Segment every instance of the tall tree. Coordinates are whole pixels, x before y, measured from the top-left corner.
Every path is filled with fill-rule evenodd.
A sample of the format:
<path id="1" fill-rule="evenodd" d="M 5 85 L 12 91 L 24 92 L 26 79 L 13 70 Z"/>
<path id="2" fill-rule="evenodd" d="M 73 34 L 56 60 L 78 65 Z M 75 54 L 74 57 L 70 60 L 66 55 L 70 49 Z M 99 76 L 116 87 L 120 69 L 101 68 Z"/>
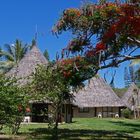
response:
<path id="1" fill-rule="evenodd" d="M 136 79 L 137 86 L 140 87 L 140 69 L 138 69 L 135 73 L 137 78 Z"/>
<path id="2" fill-rule="evenodd" d="M 0 46 L 0 59 L 2 56 L 2 48 Z"/>
<path id="3" fill-rule="evenodd" d="M 115 88 L 114 80 L 116 73 L 116 72 L 115 70 L 113 74 L 112 72 L 112 78 L 110 84 L 111 87 L 114 88 Z"/>
<path id="4" fill-rule="evenodd" d="M 131 81 L 132 84 L 134 82 L 135 84 L 136 80 L 136 76 L 134 66 L 129 66 L 129 70 Z"/>
<path id="5" fill-rule="evenodd" d="M 26 91 L 23 87 L 19 86 L 16 79 L 14 78 L 4 77 L 4 75 L 0 74 L 0 126 L 2 130 L 3 126 L 6 126 L 10 128 L 12 133 L 14 134 L 18 132 L 19 127 L 23 119 L 23 117 L 25 114 L 25 108 L 28 102 L 28 96 L 26 96 Z"/>
<path id="6" fill-rule="evenodd" d="M 140 21 L 140 9 L 139 0 L 132 0 L 128 2 L 122 3 L 118 1 L 112 2 L 111 3 L 104 0 L 97 4 L 88 3 L 79 8 L 70 8 L 65 10 L 56 25 L 54 26 L 53 31 L 54 34 L 60 34 L 64 31 L 72 31 L 73 38 L 68 45 L 62 52 L 63 59 L 58 62 L 61 70 L 67 78 L 72 79 L 72 84 L 76 84 L 75 81 L 79 83 L 93 76 L 97 73 L 99 69 L 103 69 L 111 67 L 118 67 L 120 63 L 133 59 L 140 58 L 140 55 L 135 55 L 134 51 L 140 49 L 140 27 L 139 29 Z M 66 60 L 63 60 L 65 56 Z"/>
<path id="7" fill-rule="evenodd" d="M 16 40 L 15 43 L 16 44 L 8 45 L 10 44 L 5 44 L 4 46 L 4 50 L 1 50 L 2 61 L 1 59 L 0 63 L 0 70 L 4 72 L 7 72 L 8 71 L 21 60 L 30 48 L 30 46 L 26 44 L 23 44 L 20 40 Z"/>
<path id="8" fill-rule="evenodd" d="M 125 87 L 131 86 L 130 85 L 131 83 L 135 83 L 138 87 L 140 84 L 140 78 L 139 71 L 139 67 L 134 67 L 134 65 L 131 65 L 127 68 L 126 66 L 124 70 L 124 75 Z"/>
<path id="9" fill-rule="evenodd" d="M 135 59 L 137 60 L 133 60 L 131 63 L 132 66 L 136 66 L 137 68 L 135 71 L 136 83 L 139 88 L 140 86 L 140 59 Z"/>
<path id="10" fill-rule="evenodd" d="M 129 87 L 130 83 L 131 83 L 131 79 L 130 74 L 127 67 L 125 67 L 124 72 L 124 77 L 125 87 Z"/>
<path id="11" fill-rule="evenodd" d="M 61 115 L 62 111 L 63 104 L 67 103 L 68 104 L 71 97 L 71 95 L 69 91 L 70 89 L 69 83 L 65 80 L 63 76 L 57 68 L 56 66 L 52 65 L 52 63 L 46 67 L 47 66 L 39 66 L 36 70 L 34 74 L 32 76 L 32 82 L 30 86 L 30 92 L 32 96 L 33 94 L 32 98 L 37 100 L 42 101 L 46 100 L 49 101 L 52 109 L 51 112 L 47 112 L 52 116 L 49 125 L 53 126 L 53 139 L 57 140 L 58 138 L 58 130 L 57 132 L 59 117 Z"/>
<path id="12" fill-rule="evenodd" d="M 46 49 L 43 54 L 48 61 L 50 60 L 48 51 L 46 50 L 48 49 Z"/>

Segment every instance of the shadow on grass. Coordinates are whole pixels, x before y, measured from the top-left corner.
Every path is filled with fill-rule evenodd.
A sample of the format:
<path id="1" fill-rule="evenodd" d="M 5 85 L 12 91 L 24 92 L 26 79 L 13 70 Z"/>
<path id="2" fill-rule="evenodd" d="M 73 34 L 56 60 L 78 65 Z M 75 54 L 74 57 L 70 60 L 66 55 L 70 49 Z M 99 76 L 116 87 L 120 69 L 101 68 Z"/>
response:
<path id="1" fill-rule="evenodd" d="M 130 129 L 127 131 L 130 131 L 132 133 L 136 131 L 140 131 L 140 123 L 138 124 L 130 123 L 122 121 L 118 121 L 116 122 L 112 121 L 108 121 L 116 125 L 122 126 L 126 126 Z"/>
<path id="2" fill-rule="evenodd" d="M 136 131 L 139 132 L 140 132 L 140 124 L 132 123 L 121 121 L 110 121 L 109 119 L 109 122 L 113 123 L 116 125 L 123 126 L 127 126 L 125 127 L 129 129 L 121 130 L 109 130 L 111 131 L 104 130 L 100 130 L 82 129 L 78 129 L 72 128 L 74 129 L 66 129 L 62 128 L 58 130 L 59 138 L 59 140 L 111 140 L 109 139 L 118 140 L 140 140 L 140 138 L 135 138 L 135 135 L 134 135 Z M 55 140 L 51 138 L 51 131 L 47 128 L 30 128 L 28 132 L 26 134 L 25 132 L 19 133 L 18 137 L 19 136 L 26 136 L 26 140 Z M 10 139 L 1 139 L 0 137 L 0 140 L 12 140 Z M 18 140 L 22 140 L 20 139 L 15 139 Z"/>
<path id="3" fill-rule="evenodd" d="M 90 130 L 78 129 L 74 130 L 66 129 L 59 129 L 59 140 L 108 140 L 112 139 L 119 140 L 140 140 L 139 138 L 135 138 L 132 136 L 130 136 L 127 132 L 123 131 L 114 131 L 98 130 Z M 47 139 L 48 140 L 52 140 L 51 137 L 51 132 L 47 129 L 43 128 L 39 128 L 37 129 L 33 129 L 29 130 L 33 132 L 31 134 L 32 136 L 28 139 L 33 140 L 43 140 Z"/>

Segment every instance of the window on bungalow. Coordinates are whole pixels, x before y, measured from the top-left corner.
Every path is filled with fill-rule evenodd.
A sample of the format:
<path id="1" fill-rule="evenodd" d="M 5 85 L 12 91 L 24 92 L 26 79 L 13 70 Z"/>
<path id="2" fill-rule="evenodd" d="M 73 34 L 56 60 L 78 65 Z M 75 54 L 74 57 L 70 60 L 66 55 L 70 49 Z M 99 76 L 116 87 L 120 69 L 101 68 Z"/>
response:
<path id="1" fill-rule="evenodd" d="M 108 107 L 108 112 L 113 112 L 113 108 L 112 107 Z"/>
<path id="2" fill-rule="evenodd" d="M 88 113 L 89 112 L 89 108 L 87 107 L 83 107 L 85 108 L 79 108 L 79 113 Z"/>
<path id="3" fill-rule="evenodd" d="M 102 111 L 103 109 L 103 112 L 107 112 L 107 107 L 103 107 Z"/>

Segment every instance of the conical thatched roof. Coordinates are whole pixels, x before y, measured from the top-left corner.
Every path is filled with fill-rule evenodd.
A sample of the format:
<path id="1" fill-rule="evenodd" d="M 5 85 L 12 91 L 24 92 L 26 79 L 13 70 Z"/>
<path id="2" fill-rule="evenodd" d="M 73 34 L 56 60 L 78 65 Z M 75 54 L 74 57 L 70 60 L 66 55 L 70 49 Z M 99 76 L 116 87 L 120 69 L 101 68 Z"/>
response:
<path id="1" fill-rule="evenodd" d="M 132 109 L 132 106 L 136 105 L 138 100 L 140 100 L 140 93 L 138 88 L 133 82 L 128 89 L 127 91 L 122 98 L 121 98 L 125 105 L 126 106 L 131 109 Z"/>
<path id="2" fill-rule="evenodd" d="M 48 63 L 48 62 L 41 52 L 40 51 L 36 46 L 33 46 L 33 47 L 23 58 L 18 64 L 18 65 L 12 68 L 6 75 L 9 76 L 14 76 L 18 78 L 23 78 L 20 81 L 21 84 L 26 84 L 27 80 L 27 77 L 32 74 L 35 70 L 35 69 L 37 66 L 38 65 L 42 65 L 40 64 L 47 65 Z"/>
<path id="3" fill-rule="evenodd" d="M 75 97 L 74 104 L 80 107 L 115 107 L 124 106 L 124 105 L 121 101 L 120 99 L 115 93 L 112 89 L 102 78 L 97 75 L 98 76 L 96 76 L 92 78 L 87 86 L 81 90 L 80 90 L 76 93 L 74 93 Z"/>

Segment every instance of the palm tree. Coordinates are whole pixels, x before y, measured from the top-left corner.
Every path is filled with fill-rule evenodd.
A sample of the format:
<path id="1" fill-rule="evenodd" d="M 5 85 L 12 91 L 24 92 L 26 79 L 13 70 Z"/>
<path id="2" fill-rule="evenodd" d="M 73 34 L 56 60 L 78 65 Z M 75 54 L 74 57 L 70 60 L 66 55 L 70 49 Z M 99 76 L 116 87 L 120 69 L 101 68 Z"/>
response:
<path id="1" fill-rule="evenodd" d="M 47 50 L 48 49 L 46 49 L 43 54 L 45 58 L 49 61 L 50 59 L 49 54 Z"/>
<path id="2" fill-rule="evenodd" d="M 19 40 L 17 40 L 16 39 L 15 44 L 9 45 L 10 44 L 6 44 L 4 45 L 5 49 L 4 50 L 0 49 L 0 55 L 2 58 L 0 61 L 0 72 L 6 72 L 10 70 L 14 65 L 19 64 L 17 63 L 21 60 L 31 47 L 30 46 L 26 44 L 21 44 L 23 43 Z"/>
<path id="3" fill-rule="evenodd" d="M 130 66 L 135 66 L 136 67 L 135 74 L 134 72 L 136 79 L 135 78 L 136 82 L 136 83 L 139 88 L 140 86 L 140 59 L 134 59 L 136 60 L 132 60 L 130 64 Z"/>
<path id="4" fill-rule="evenodd" d="M 2 49 L 0 46 L 0 56 L 1 58 L 1 53 Z"/>

